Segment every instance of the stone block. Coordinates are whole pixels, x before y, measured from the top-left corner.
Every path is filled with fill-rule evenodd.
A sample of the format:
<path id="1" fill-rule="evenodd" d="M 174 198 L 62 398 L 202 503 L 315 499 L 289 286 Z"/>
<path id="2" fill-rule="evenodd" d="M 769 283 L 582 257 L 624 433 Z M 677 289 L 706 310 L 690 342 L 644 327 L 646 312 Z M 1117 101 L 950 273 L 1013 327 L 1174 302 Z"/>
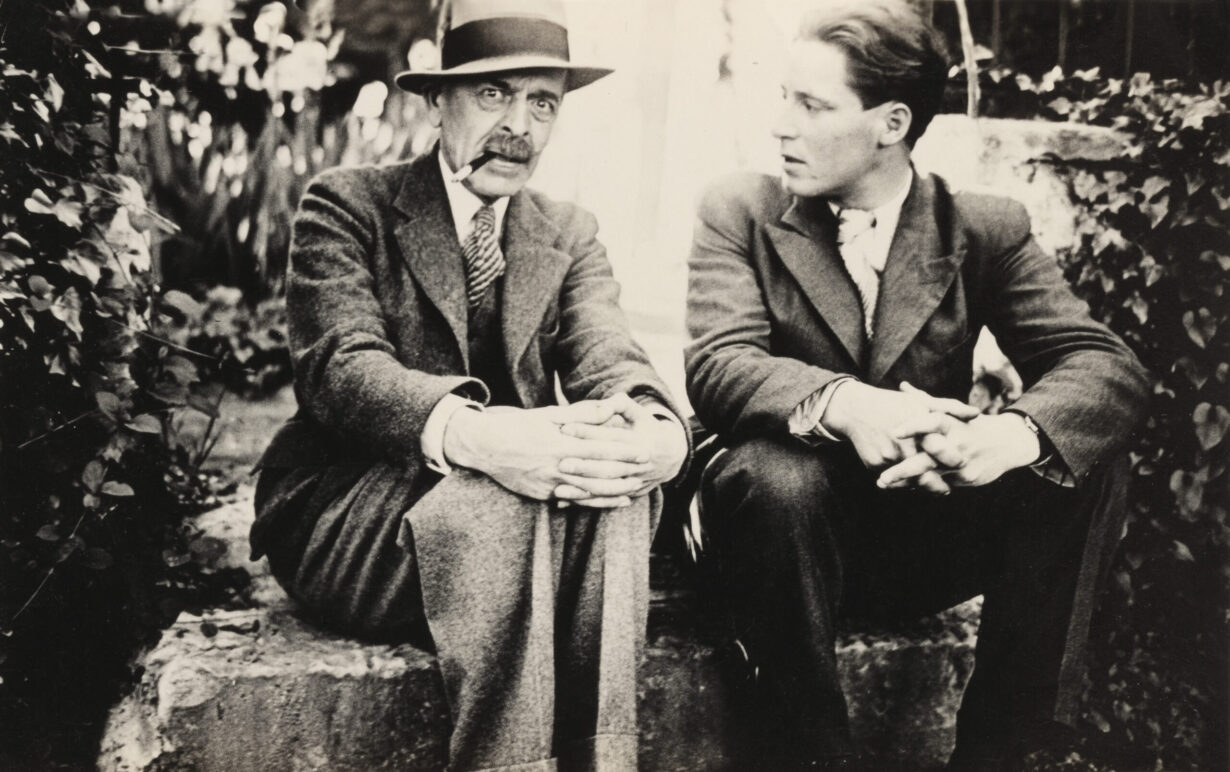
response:
<path id="1" fill-rule="evenodd" d="M 300 620 L 261 562 L 247 565 L 246 531 L 252 515 L 246 499 L 202 516 L 197 525 L 232 545 L 228 564 L 251 566 L 264 609 L 183 614 L 142 659 L 144 671 L 139 686 L 112 711 L 97 764 L 105 772 L 146 772 L 187 769 L 203 772 L 277 772 L 441 769 L 446 755 L 448 712 L 434 658 L 412 647 L 370 645 L 330 634 Z M 974 605 L 969 604 L 906 630 L 846 632 L 839 644 L 839 661 L 856 738 L 864 747 L 909 770 L 940 765 L 951 748 L 957 703 L 972 666 Z M 717 656 L 699 634 L 687 593 L 656 591 L 639 696 L 642 733 L 641 769 L 650 772 L 674 770 L 722 770 L 730 767 L 732 726 Z"/>

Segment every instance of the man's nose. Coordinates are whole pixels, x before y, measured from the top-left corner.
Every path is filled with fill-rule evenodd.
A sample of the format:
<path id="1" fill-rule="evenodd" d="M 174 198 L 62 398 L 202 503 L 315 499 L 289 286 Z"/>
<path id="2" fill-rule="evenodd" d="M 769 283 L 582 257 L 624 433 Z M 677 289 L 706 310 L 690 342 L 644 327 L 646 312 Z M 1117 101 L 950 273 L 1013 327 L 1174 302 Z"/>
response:
<path id="1" fill-rule="evenodd" d="M 528 106 L 528 99 L 520 95 L 514 96 L 503 116 L 501 123 L 503 129 L 516 136 L 520 136 L 528 134 L 530 126 L 531 117 Z"/>
<path id="2" fill-rule="evenodd" d="M 771 132 L 773 137 L 779 140 L 794 138 L 797 134 L 788 104 L 784 103 L 779 109 L 771 128 Z"/>

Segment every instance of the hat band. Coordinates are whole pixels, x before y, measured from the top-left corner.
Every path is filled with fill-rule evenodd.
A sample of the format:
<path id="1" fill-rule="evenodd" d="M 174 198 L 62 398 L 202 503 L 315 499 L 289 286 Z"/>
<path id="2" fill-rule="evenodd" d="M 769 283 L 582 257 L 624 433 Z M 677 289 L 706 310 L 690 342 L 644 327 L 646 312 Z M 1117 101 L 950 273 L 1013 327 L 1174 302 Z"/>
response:
<path id="1" fill-rule="evenodd" d="M 482 59 L 532 54 L 553 57 L 566 64 L 569 59 L 567 32 L 564 27 L 544 19 L 516 17 L 505 17 L 476 20 L 446 31 L 441 41 L 441 66 L 444 71 Z"/>

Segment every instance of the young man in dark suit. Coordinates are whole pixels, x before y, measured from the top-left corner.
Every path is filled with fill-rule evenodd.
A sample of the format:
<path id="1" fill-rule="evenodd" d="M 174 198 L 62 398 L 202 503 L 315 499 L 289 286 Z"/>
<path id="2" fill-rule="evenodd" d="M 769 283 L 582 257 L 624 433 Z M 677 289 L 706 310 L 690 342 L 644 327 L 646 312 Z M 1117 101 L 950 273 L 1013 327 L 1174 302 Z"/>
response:
<path id="1" fill-rule="evenodd" d="M 834 626 L 840 614 L 893 618 L 923 615 L 984 593 L 975 669 L 960 710 L 952 769 L 1003 769 L 1036 732 L 1072 719 L 1094 589 L 1119 533 L 1124 469 L 1119 450 L 1143 411 L 1145 380 L 1137 359 L 1070 291 L 1055 261 L 1033 241 L 1025 209 L 1008 199 L 952 192 L 942 179 L 914 172 L 909 153 L 940 105 L 948 69 L 936 32 L 905 3 L 875 0 L 808 15 L 790 49 L 781 110 L 774 127 L 782 162 L 781 179 L 748 174 L 718 184 L 702 201 L 690 264 L 686 361 L 689 395 L 699 417 L 728 447 L 702 475 L 702 512 L 714 541 L 735 636 L 754 676 L 761 740 L 787 757 L 772 764 L 846 769 L 856 762 L 834 654 Z M 970 387 L 973 345 L 985 324 L 1025 380 L 1021 399 L 999 415 L 982 415 L 962 402 Z"/>
<path id="2" fill-rule="evenodd" d="M 570 62 L 561 3 L 550 0 L 456 0 L 445 8 L 439 70 L 399 74 L 397 84 L 424 97 L 441 137 L 436 149 L 410 164 L 330 171 L 310 185 L 295 221 L 286 297 L 299 412 L 276 436 L 262 461 L 251 542 L 295 601 L 322 623 L 358 636 L 418 642 L 437 651 L 453 721 L 449 769 L 636 769 L 636 672 L 647 612 L 648 549 L 662 503 L 657 487 L 680 473 L 690 442 L 664 385 L 632 338 L 617 303 L 618 292 L 591 214 L 524 188 L 548 140 L 565 94 L 609 73 Z M 570 404 L 556 405 L 556 381 Z"/>

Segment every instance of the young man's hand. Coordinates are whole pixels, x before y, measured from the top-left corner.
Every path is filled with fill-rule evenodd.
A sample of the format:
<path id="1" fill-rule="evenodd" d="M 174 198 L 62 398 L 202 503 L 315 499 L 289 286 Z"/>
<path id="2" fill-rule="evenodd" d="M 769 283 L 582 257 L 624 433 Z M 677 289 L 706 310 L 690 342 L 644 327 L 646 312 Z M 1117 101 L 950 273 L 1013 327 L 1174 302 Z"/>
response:
<path id="1" fill-rule="evenodd" d="M 903 422 L 893 433 L 899 438 L 914 438 L 921 451 L 884 471 L 876 482 L 879 487 L 887 489 L 916 486 L 923 475 L 938 475 L 950 486 L 981 486 L 994 481 L 1009 471 L 1035 463 L 1041 452 L 1039 439 L 1019 414 L 1009 412 L 995 415 L 981 415 L 967 422 L 941 413 L 935 413 Z"/>
<path id="2" fill-rule="evenodd" d="M 919 420 L 937 413 L 950 416 L 957 420 L 969 420 L 980 414 L 976 408 L 954 399 L 934 397 L 903 383 L 901 391 L 888 390 L 851 380 L 838 385 L 821 420 L 824 427 L 836 436 L 850 441 L 865 466 L 871 469 L 882 469 L 917 454 L 912 435 L 900 435 L 894 431 L 906 422 Z M 938 475 L 927 471 L 916 476 L 916 484 L 938 493 L 946 492 L 948 487 Z"/>

